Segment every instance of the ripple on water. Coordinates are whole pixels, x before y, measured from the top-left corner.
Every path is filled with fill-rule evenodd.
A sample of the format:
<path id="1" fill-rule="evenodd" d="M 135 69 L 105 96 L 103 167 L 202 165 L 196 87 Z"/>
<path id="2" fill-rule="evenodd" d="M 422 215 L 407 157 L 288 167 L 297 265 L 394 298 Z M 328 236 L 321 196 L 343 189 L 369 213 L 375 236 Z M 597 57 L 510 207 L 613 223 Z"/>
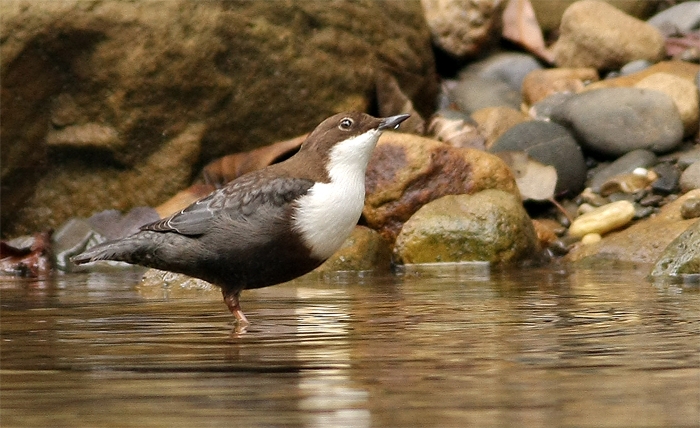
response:
<path id="1" fill-rule="evenodd" d="M 412 266 L 392 276 L 328 275 L 243 293 L 242 304 L 252 323 L 245 331 L 236 330 L 217 290 L 198 289 L 181 295 L 138 288 L 139 272 L 92 275 L 64 275 L 46 281 L 0 278 L 0 426 L 192 426 L 232 424 L 249 426 L 697 426 L 700 415 L 700 293 L 697 286 L 646 281 L 640 270 L 569 271 L 565 268 L 493 269 L 485 265 Z"/>

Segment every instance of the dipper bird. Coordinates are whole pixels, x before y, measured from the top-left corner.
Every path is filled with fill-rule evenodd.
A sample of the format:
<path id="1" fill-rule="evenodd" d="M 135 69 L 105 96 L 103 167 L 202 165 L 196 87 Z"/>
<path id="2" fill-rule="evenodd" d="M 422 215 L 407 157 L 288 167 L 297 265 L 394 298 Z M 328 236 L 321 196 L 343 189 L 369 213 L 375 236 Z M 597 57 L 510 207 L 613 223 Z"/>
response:
<path id="1" fill-rule="evenodd" d="M 169 217 L 142 226 L 138 232 L 125 238 L 100 244 L 73 258 L 73 263 L 80 264 L 101 260 L 115 260 L 180 273 L 199 278 L 221 287 L 225 303 L 239 323 L 248 323 L 238 303 L 241 290 L 260 288 L 285 282 L 310 272 L 336 252 L 355 227 L 363 209 L 365 192 L 365 172 L 372 152 L 383 130 L 396 127 L 410 116 L 405 114 L 378 119 L 361 112 L 336 114 L 320 123 L 308 137 L 295 155 L 284 161 L 244 175 Z"/>

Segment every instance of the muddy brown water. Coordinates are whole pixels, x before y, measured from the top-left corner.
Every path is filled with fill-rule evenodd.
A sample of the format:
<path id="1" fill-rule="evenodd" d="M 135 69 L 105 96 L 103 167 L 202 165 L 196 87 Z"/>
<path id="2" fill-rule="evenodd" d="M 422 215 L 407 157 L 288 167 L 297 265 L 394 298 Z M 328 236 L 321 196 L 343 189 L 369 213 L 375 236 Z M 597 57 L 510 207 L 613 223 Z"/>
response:
<path id="1" fill-rule="evenodd" d="M 410 269 L 402 274 L 375 276 L 338 275 L 298 281 L 242 294 L 242 306 L 252 324 L 244 331 L 237 331 L 218 294 L 209 290 L 144 290 L 137 285 L 139 273 L 68 275 L 42 281 L 0 278 L 0 426 L 5 427 L 182 427 L 225 426 L 248 427 L 496 427 L 700 427 L 700 286 L 647 281 L 643 269 L 571 270 L 556 268 L 497 271 L 480 264 Z"/>

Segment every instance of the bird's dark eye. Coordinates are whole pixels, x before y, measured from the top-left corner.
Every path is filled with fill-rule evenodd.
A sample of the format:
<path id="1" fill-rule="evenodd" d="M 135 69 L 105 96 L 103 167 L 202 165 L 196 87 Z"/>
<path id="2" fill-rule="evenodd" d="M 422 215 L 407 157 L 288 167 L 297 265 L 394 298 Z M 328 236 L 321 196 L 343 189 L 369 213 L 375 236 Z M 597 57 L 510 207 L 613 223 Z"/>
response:
<path id="1" fill-rule="evenodd" d="M 344 130 L 348 130 L 353 124 L 353 120 L 349 118 L 343 118 L 340 122 L 340 126 L 339 124 L 340 129 Z"/>

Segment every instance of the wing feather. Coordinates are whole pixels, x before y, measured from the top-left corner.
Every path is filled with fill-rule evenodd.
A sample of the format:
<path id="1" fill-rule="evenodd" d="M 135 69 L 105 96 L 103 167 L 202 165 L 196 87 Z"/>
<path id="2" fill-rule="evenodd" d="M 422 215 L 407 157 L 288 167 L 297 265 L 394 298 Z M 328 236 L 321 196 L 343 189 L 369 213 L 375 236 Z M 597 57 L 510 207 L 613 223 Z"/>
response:
<path id="1" fill-rule="evenodd" d="M 260 209 L 283 209 L 294 200 L 308 191 L 314 183 L 312 180 L 300 178 L 268 178 L 255 174 L 250 174 L 234 181 L 167 218 L 142 226 L 140 230 L 149 230 L 159 232 L 175 232 L 183 235 L 194 236 L 206 233 L 214 223 L 224 215 L 234 221 L 243 219 Z"/>

